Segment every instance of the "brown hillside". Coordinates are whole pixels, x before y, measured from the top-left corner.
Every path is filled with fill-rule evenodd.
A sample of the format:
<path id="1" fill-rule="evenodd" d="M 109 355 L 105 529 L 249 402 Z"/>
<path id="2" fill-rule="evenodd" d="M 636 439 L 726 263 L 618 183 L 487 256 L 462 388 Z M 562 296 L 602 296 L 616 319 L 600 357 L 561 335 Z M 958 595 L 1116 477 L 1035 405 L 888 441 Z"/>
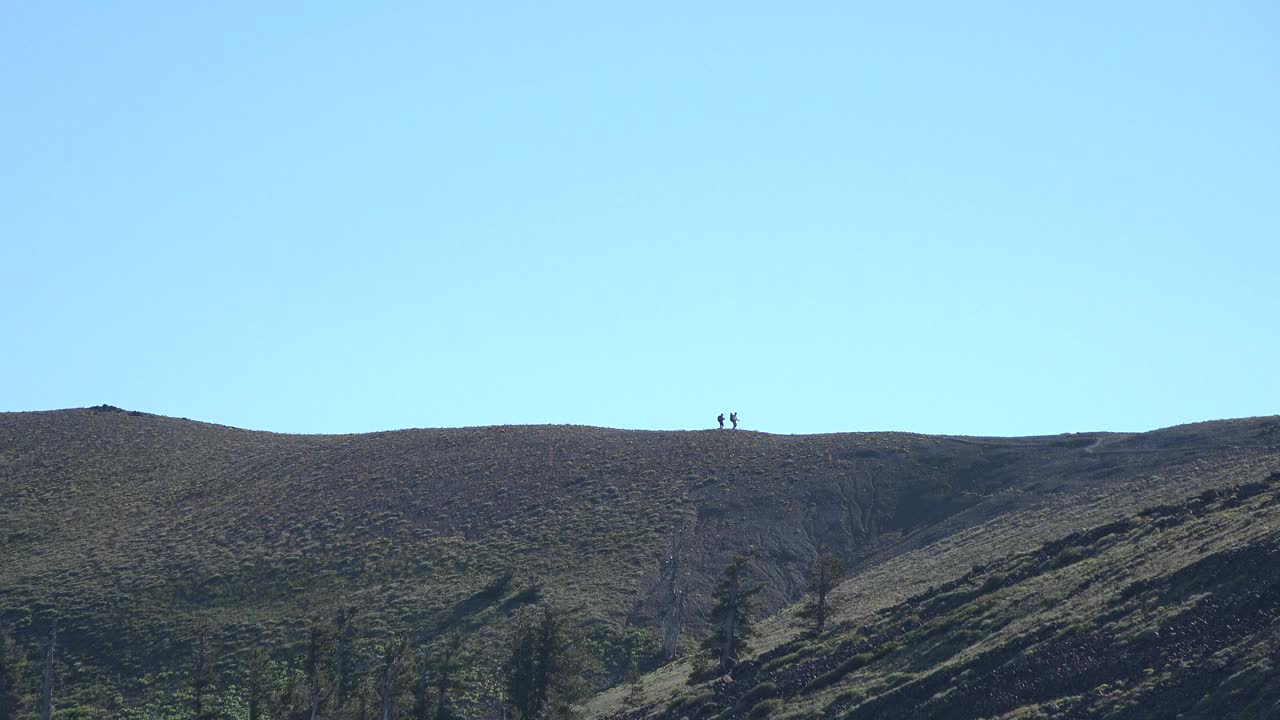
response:
<path id="1" fill-rule="evenodd" d="M 1158 497 L 1187 490 L 1186 470 L 1264 461 L 1280 452 L 1280 418 L 1209 422 L 1143 434 L 1093 434 L 1005 439 L 874 433 L 787 436 L 741 431 L 651 432 L 572 426 L 524 426 L 419 430 L 336 436 L 301 436 L 256 432 L 108 408 L 44 412 L 0 414 L 0 607 L 10 619 L 60 615 L 87 677 L 103 667 L 130 677 L 162 667 L 175 655 L 186 628 L 198 619 L 214 622 L 229 646 L 293 632 L 302 616 L 347 601 L 371 609 L 381 626 L 433 633 L 449 625 L 484 635 L 502 627 L 512 608 L 541 596 L 584 610 L 585 625 L 607 635 L 626 625 L 655 628 L 667 600 L 663 579 L 673 539 L 681 554 L 679 583 L 691 598 L 689 626 L 698 630 L 713 577 L 733 554 L 750 555 L 754 573 L 769 581 L 764 600 L 772 611 L 800 598 L 815 549 L 823 543 L 865 568 L 1005 514 L 1128 486 Z M 1045 539 L 1030 530 L 1022 541 L 1029 548 Z"/>

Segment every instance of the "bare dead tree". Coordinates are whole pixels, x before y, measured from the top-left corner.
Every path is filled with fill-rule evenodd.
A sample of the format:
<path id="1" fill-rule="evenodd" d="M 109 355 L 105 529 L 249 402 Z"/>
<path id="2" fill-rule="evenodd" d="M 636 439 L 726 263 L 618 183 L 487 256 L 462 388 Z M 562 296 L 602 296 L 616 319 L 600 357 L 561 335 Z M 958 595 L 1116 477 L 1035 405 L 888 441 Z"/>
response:
<path id="1" fill-rule="evenodd" d="M 208 720 L 209 716 L 204 706 L 205 694 L 213 682 L 211 657 L 212 653 L 209 638 L 209 628 L 202 626 L 196 629 L 196 635 L 193 639 L 191 672 L 189 682 L 192 694 L 191 700 L 194 720 Z"/>
<path id="2" fill-rule="evenodd" d="M 686 615 L 688 588 L 687 574 L 683 572 L 684 546 L 677 530 L 673 528 L 669 543 L 666 566 L 662 576 L 665 597 L 664 602 L 665 609 L 662 620 L 662 650 L 665 661 L 673 659 L 678 649 L 679 639 Z"/>

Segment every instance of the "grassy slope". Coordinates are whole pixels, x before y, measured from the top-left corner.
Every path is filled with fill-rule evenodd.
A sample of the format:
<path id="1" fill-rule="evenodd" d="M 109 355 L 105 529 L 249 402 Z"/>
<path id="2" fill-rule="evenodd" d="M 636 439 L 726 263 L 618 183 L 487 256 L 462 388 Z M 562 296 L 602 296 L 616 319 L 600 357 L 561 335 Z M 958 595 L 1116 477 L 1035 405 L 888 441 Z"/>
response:
<path id="1" fill-rule="evenodd" d="M 773 611 L 799 599 L 815 547 L 824 542 L 862 565 L 851 614 L 889 606 L 926 586 L 953 579 L 969 568 L 1109 517 L 1261 471 L 1275 462 L 1280 426 L 1275 418 L 1201 424 L 1141 435 L 1098 434 L 1016 439 L 950 438 L 893 433 L 787 436 L 742 432 L 643 432 L 557 426 L 419 430 L 352 436 L 289 436 L 104 409 L 0 414 L 0 611 L 9 619 L 40 621 L 59 614 L 69 646 L 68 686 L 109 673 L 126 679 L 175 665 L 195 622 L 211 621 L 229 649 L 267 638 L 294 639 L 303 616 L 345 603 L 360 604 L 373 631 L 467 628 L 476 654 L 491 651 L 514 608 L 539 593 L 578 610 L 579 622 L 603 638 L 625 625 L 652 627 L 660 611 L 659 575 L 673 536 L 684 553 L 696 630 L 714 574 L 736 552 L 752 555 L 754 571 L 771 582 L 765 599 Z M 786 642 L 788 631 L 781 620 L 768 643 Z"/>
<path id="2" fill-rule="evenodd" d="M 1113 483 L 1031 509 L 1015 511 L 870 567 L 852 576 L 837 592 L 838 626 L 817 639 L 801 633 L 791 609 L 766 621 L 761 654 L 725 677 L 691 681 L 689 662 L 676 663 L 646 677 L 642 704 L 620 687 L 592 700 L 592 717 L 739 718 L 756 709 L 756 717 L 927 718 L 1184 718 L 1273 717 L 1280 713 L 1280 460 L 1270 428 L 1258 428 L 1272 451 L 1261 455 L 1240 451 L 1217 462 L 1195 461 L 1175 473 Z M 1196 431 L 1194 426 L 1130 441 L 1126 446 L 1146 450 Z"/>

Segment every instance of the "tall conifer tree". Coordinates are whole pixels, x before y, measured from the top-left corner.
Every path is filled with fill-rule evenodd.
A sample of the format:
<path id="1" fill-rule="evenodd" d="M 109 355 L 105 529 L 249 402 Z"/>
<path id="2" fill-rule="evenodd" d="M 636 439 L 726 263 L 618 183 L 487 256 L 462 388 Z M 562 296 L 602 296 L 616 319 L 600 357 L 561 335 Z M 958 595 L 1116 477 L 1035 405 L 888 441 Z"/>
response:
<path id="1" fill-rule="evenodd" d="M 18 645 L 13 639 L 8 628 L 0 626 L 0 720 L 17 720 L 23 705 L 22 690 L 26 668 L 26 660 Z"/>
<path id="2" fill-rule="evenodd" d="M 248 714 L 248 720 L 262 720 L 267 705 L 270 699 L 272 665 L 268 651 L 263 647 L 255 647 L 251 653 L 244 670 L 244 683 Z"/>
<path id="3" fill-rule="evenodd" d="M 721 580 L 713 594 L 714 605 L 711 614 L 712 634 L 703 644 L 703 649 L 717 662 L 720 672 L 728 672 L 749 649 L 748 643 L 754 634 L 754 615 L 757 610 L 757 603 L 754 597 L 764 585 L 744 586 L 744 570 L 748 559 L 738 556 L 727 565 Z"/>
<path id="4" fill-rule="evenodd" d="M 404 658 L 408 643 L 402 637 L 393 637 L 383 642 L 379 648 L 376 687 L 380 707 L 379 720 L 394 720 L 398 715 L 397 705 L 404 678 Z"/>
<path id="5" fill-rule="evenodd" d="M 454 634 L 448 638 L 441 650 L 436 656 L 433 664 L 435 669 L 431 684 L 435 697 L 435 713 L 434 720 L 455 720 L 456 716 L 449 701 L 449 694 L 462 689 L 462 684 L 459 677 L 462 668 L 460 658 L 462 639 L 460 635 Z"/>
<path id="6" fill-rule="evenodd" d="M 526 623 L 517 630 L 506 669 L 507 675 L 506 685 L 509 708 L 517 718 L 529 720 L 536 718 L 560 718 L 569 716 L 572 703 L 583 690 L 579 675 L 582 661 L 566 634 L 560 614 L 549 605 L 543 605 L 540 620 Z"/>
<path id="7" fill-rule="evenodd" d="M 829 595 L 846 571 L 844 563 L 828 549 L 824 547 L 818 551 L 809 585 L 810 597 L 800 612 L 800 616 L 808 621 L 810 629 L 814 635 L 822 633 L 830 616 Z"/>
<path id="8" fill-rule="evenodd" d="M 311 622 L 307 630 L 307 643 L 303 666 L 303 690 L 305 694 L 309 720 L 316 720 L 334 692 L 335 680 L 335 652 L 333 635 L 318 618 Z"/>
<path id="9" fill-rule="evenodd" d="M 357 634 L 356 621 L 357 610 L 355 607 L 339 607 L 335 615 L 334 626 L 335 666 L 335 701 L 339 711 L 344 708 L 355 684 L 352 667 L 353 659 L 353 649 Z"/>

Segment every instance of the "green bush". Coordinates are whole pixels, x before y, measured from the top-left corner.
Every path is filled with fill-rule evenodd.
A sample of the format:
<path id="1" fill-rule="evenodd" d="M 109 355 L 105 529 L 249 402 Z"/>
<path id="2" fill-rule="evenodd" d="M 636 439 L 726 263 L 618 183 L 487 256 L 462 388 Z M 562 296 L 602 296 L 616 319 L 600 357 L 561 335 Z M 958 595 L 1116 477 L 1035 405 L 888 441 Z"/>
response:
<path id="1" fill-rule="evenodd" d="M 1073 546 L 1064 549 L 1052 562 L 1052 567 L 1057 568 L 1061 568 L 1079 561 L 1088 555 L 1084 547 Z"/>
<path id="2" fill-rule="evenodd" d="M 817 677 L 807 686 L 806 691 L 816 691 L 832 685 L 849 673 L 868 665 L 876 659 L 876 655 L 869 653 L 860 653 L 849 658 L 834 669 Z"/>
<path id="3" fill-rule="evenodd" d="M 764 700 L 753 707 L 747 716 L 748 720 L 762 720 L 769 717 L 774 711 L 782 707 L 784 701 L 775 698 L 775 699 Z"/>
<path id="4" fill-rule="evenodd" d="M 668 704 L 667 711 L 668 715 L 697 715 L 693 710 L 704 703 L 708 700 L 714 697 L 715 693 L 707 687 L 696 692 L 686 695 L 679 696 L 674 699 Z"/>
<path id="5" fill-rule="evenodd" d="M 777 688 L 775 684 L 771 682 L 764 682 L 757 685 L 746 693 L 739 702 L 743 706 L 748 706 L 762 699 L 768 698 L 776 694 Z"/>
<path id="6" fill-rule="evenodd" d="M 866 694 L 862 690 L 856 689 L 849 689 L 840 692 L 829 702 L 825 709 L 826 712 L 831 712 L 845 704 L 856 705 L 861 702 L 866 698 Z"/>
<path id="7" fill-rule="evenodd" d="M 777 657 L 767 662 L 760 667 L 760 672 L 765 673 L 771 672 L 786 665 L 792 664 L 814 655 L 827 648 L 822 643 L 808 643 L 800 646 L 791 653 Z"/>
<path id="8" fill-rule="evenodd" d="M 979 594 L 987 594 L 995 591 L 1001 588 L 1005 584 L 1008 579 L 1008 575 L 1000 572 L 994 572 L 987 576 L 979 590 Z"/>

